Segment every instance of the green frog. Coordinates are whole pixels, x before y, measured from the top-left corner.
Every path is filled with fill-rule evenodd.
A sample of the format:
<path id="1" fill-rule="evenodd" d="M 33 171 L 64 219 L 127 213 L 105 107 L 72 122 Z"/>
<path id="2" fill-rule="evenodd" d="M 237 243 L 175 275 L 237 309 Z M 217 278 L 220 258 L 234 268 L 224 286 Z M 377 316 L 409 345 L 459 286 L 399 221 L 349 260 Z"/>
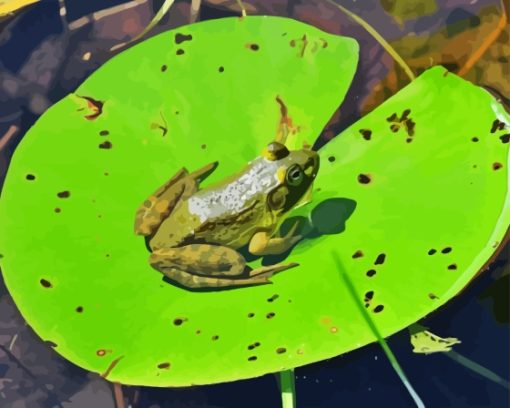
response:
<path id="1" fill-rule="evenodd" d="M 241 172 L 200 190 L 200 184 L 219 166 L 216 161 L 190 173 L 183 167 L 166 183 L 144 201 L 136 212 L 135 233 L 146 237 L 151 253 L 149 260 L 151 266 L 182 286 L 190 289 L 235 287 L 272 283 L 269 279 L 274 274 L 299 265 L 295 263 L 269 265 L 253 269 L 247 267 L 245 258 L 237 250 L 245 246 L 252 255 L 260 256 L 285 253 L 303 237 L 297 233 L 298 222 L 283 236 L 275 236 L 286 214 L 300 203 L 310 190 L 319 168 L 319 157 L 315 151 L 304 149 L 290 151 L 280 142 L 272 142 L 264 150 L 261 155 L 249 163 Z"/>

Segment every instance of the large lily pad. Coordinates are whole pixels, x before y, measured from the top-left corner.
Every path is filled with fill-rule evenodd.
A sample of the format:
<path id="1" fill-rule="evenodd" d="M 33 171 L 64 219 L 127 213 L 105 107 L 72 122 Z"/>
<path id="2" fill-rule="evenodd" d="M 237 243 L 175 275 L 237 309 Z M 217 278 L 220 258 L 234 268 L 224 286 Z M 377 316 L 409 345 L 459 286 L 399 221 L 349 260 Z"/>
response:
<path id="1" fill-rule="evenodd" d="M 355 40 L 331 35 L 287 18 L 251 17 L 243 20 L 235 18 L 205 22 L 159 35 L 117 56 L 89 78 L 78 90 L 55 105 L 31 129 L 14 154 L 0 202 L 0 252 L 5 281 L 23 315 L 38 334 L 72 362 L 125 384 L 182 385 L 230 380 L 257 375 L 284 365 L 286 357 L 275 354 L 273 362 L 248 362 L 248 346 L 266 336 L 259 328 L 262 321 L 272 333 L 284 329 L 277 321 L 265 318 L 273 288 L 235 290 L 212 293 L 192 293 L 162 281 L 162 275 L 150 267 L 144 240 L 132 232 L 136 208 L 154 190 L 184 165 L 193 170 L 217 159 L 221 164 L 207 182 L 216 180 L 239 169 L 261 152 L 262 147 L 288 129 L 290 144 L 312 143 L 345 95 L 356 69 L 358 49 Z M 253 319 L 246 316 L 251 312 L 258 313 Z"/>

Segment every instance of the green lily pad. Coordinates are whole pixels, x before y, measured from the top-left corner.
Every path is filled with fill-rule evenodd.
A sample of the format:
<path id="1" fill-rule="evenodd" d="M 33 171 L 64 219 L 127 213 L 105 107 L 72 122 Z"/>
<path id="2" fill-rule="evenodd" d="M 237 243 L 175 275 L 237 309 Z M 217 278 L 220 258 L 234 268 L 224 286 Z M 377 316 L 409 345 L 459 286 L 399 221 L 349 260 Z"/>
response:
<path id="1" fill-rule="evenodd" d="M 293 20 L 271 17 L 253 17 L 209 21 L 164 33 L 118 55 L 98 70 L 76 91 L 51 108 L 26 135 L 14 155 L 0 199 L 0 242 L 1 264 L 7 286 L 25 319 L 43 339 L 70 361 L 121 383 L 163 386 L 219 382 L 258 375 L 287 366 L 291 352 L 277 354 L 284 338 L 280 307 L 298 311 L 286 296 L 268 303 L 278 285 L 196 294 L 169 284 L 148 264 L 148 253 L 143 238 L 133 233 L 135 211 L 147 196 L 183 166 L 193 170 L 217 159 L 221 165 L 206 182 L 217 180 L 240 169 L 274 138 L 282 136 L 282 125 L 288 132 L 289 145 L 312 144 L 346 93 L 357 65 L 358 47 L 354 40 L 328 34 Z M 260 350 L 268 354 L 255 361 L 247 359 Z M 261 341 L 256 351 L 247 346 Z"/>

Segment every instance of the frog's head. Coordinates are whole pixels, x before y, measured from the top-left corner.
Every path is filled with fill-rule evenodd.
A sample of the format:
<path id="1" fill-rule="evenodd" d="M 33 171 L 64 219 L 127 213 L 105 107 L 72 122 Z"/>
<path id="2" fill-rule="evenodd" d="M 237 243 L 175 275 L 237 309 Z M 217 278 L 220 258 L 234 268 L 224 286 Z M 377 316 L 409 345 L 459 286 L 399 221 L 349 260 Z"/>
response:
<path id="1" fill-rule="evenodd" d="M 269 208 L 274 211 L 282 214 L 293 208 L 305 195 L 311 187 L 319 169 L 319 155 L 314 151 L 306 149 L 289 151 L 283 144 L 276 142 L 272 142 L 263 151 L 262 156 L 275 165 L 277 184 L 267 195 Z"/>

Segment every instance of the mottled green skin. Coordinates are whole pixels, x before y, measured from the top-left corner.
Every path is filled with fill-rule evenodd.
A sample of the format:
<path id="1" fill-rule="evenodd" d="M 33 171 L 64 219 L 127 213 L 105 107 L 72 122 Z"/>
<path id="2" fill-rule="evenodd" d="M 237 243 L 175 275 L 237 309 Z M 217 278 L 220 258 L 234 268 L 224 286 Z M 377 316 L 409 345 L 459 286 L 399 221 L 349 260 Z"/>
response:
<path id="1" fill-rule="evenodd" d="M 188 288 L 243 286 L 270 283 L 268 279 L 275 273 L 297 266 L 297 264 L 275 265 L 247 271 L 245 258 L 235 250 L 255 241 L 257 247 L 263 246 L 259 254 L 268 253 L 265 248 L 272 245 L 271 253 L 275 253 L 275 242 L 279 240 L 276 251 L 281 254 L 302 238 L 291 233 L 282 238 L 270 239 L 277 227 L 287 213 L 309 190 L 318 172 L 319 158 L 314 151 L 302 149 L 290 152 L 280 143 L 272 143 L 268 147 L 276 149 L 284 157 L 276 158 L 266 151 L 266 156 L 258 157 L 239 173 L 203 190 L 199 189 L 200 183 L 216 169 L 217 163 L 212 163 L 191 174 L 185 169 L 180 170 L 174 177 L 146 200 L 136 213 L 135 232 L 149 237 L 149 246 L 153 252 L 149 261 L 151 265 L 171 279 Z M 301 178 L 298 184 L 290 184 L 288 174 L 297 171 Z"/>

